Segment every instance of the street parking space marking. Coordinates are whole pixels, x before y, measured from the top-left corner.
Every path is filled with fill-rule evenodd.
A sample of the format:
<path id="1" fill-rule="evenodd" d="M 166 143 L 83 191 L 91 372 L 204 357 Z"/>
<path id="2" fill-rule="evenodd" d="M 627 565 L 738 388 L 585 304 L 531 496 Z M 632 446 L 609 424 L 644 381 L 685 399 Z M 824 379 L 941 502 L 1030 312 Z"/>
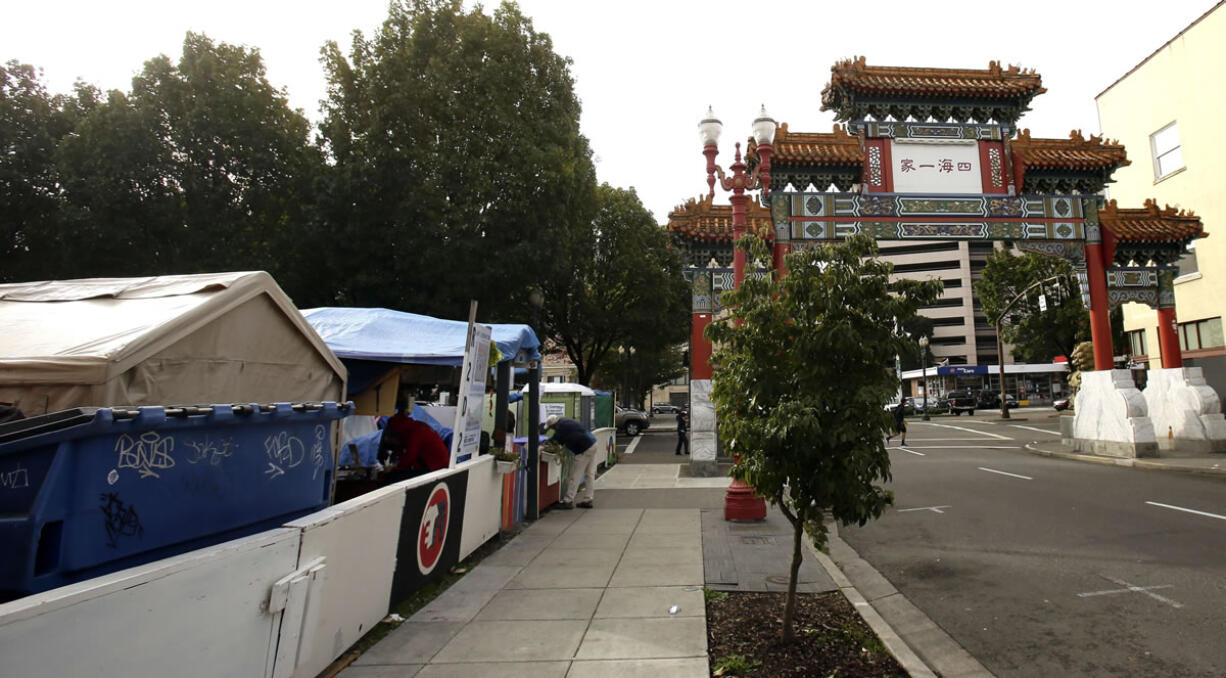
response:
<path id="1" fill-rule="evenodd" d="M 982 467 L 977 467 L 979 470 L 1011 477 L 1020 479 L 1033 480 L 1033 478 L 1028 476 Z"/>
<path id="2" fill-rule="evenodd" d="M 1125 588 L 1081 593 L 1077 593 L 1078 597 L 1084 598 L 1125 593 L 1140 593 L 1178 609 L 1184 607 L 1183 604 L 1171 599 L 1153 592 L 1152 590 L 1173 588 L 1173 585 L 1137 586 L 1116 578 L 1100 575 L 1103 578 Z"/>
<path id="3" fill-rule="evenodd" d="M 642 438 L 639 436 L 635 436 L 623 452 L 623 453 L 628 455 L 634 453 L 635 449 Z"/>
<path id="4" fill-rule="evenodd" d="M 1021 429 L 1053 435 L 1059 436 L 1062 434 L 1058 431 L 1054 431 L 1028 426 L 1023 425 L 1011 424 L 1010 427 Z"/>
<path id="5" fill-rule="evenodd" d="M 952 429 L 996 439 L 1012 440 L 1006 436 L 985 432 L 963 427 L 946 424 L 930 424 L 933 426 Z"/>
<path id="6" fill-rule="evenodd" d="M 951 505 L 939 505 L 941 506 L 924 507 L 920 507 L 905 509 L 898 509 L 898 512 L 929 511 L 941 514 L 945 513 L 941 509 L 951 508 Z"/>
<path id="7" fill-rule="evenodd" d="M 1147 501 L 1146 504 L 1193 514 L 1217 519 L 1222 520 L 1226 520 L 1226 516 L 1205 512 L 1187 508 L 1166 504 L 1151 501 Z"/>
<path id="8" fill-rule="evenodd" d="M 899 447 L 890 449 L 895 449 L 906 452 L 918 456 L 926 456 L 926 454 L 920 452 L 914 451 L 905 447 Z"/>

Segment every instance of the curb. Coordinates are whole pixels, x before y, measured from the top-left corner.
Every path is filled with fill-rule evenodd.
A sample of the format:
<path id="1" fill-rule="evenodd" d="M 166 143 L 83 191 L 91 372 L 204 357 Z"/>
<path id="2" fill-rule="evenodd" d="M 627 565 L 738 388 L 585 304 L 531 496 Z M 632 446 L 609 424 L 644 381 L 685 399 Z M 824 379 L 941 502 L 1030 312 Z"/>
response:
<path id="1" fill-rule="evenodd" d="M 1027 444 L 1022 447 L 1030 453 L 1043 456 L 1104 465 L 1189 474 L 1210 477 L 1226 477 L 1226 467 L 1215 469 L 1176 465 L 1167 462 L 1142 459 L 1108 457 L 1045 449 L 1032 444 Z"/>
<path id="2" fill-rule="evenodd" d="M 936 673 L 926 665 L 851 583 L 829 556 L 814 547 L 811 539 L 805 538 L 805 543 L 848 601 L 878 637 L 889 652 L 912 678 L 937 678 Z M 828 535 L 828 539 L 838 538 L 833 535 Z"/>

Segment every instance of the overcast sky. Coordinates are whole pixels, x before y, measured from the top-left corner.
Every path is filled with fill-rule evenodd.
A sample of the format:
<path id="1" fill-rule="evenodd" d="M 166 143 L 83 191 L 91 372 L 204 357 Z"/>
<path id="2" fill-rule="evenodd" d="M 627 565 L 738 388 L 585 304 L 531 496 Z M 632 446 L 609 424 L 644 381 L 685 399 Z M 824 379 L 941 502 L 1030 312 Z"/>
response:
<path id="1" fill-rule="evenodd" d="M 1099 132 L 1094 97 L 1215 4 L 1217 0 L 1168 0 L 1131 3 L 1114 0 L 1033 0 L 1009 3 L 830 2 L 826 1 L 626 0 L 598 3 L 575 0 L 522 0 L 519 7 L 554 41 L 555 51 L 572 59 L 577 92 L 583 103 L 582 129 L 595 151 L 599 180 L 618 186 L 633 187 L 661 224 L 672 207 L 706 190 L 704 163 L 695 126 L 710 103 L 725 125 L 718 163 L 731 164 L 733 142 L 746 139 L 760 104 L 793 131 L 831 131 L 832 115 L 820 111 L 820 95 L 835 61 L 862 54 L 873 65 L 986 68 L 990 60 L 1037 69 L 1048 92 L 1036 98 L 1021 124 L 1037 136 L 1066 137 L 1071 129 Z M 16 0 L 4 9 L 0 30 L 0 60 L 14 59 L 41 67 L 51 90 L 66 93 L 78 77 L 106 89 L 127 89 L 145 60 L 163 52 L 177 60 L 186 31 L 203 32 L 215 40 L 260 48 L 272 83 L 287 90 L 292 105 L 316 121 L 325 86 L 318 51 L 327 40 L 337 40 L 346 51 L 352 30 L 370 32 L 386 17 L 387 0 L 211 0 L 207 3 L 170 0 Z"/>

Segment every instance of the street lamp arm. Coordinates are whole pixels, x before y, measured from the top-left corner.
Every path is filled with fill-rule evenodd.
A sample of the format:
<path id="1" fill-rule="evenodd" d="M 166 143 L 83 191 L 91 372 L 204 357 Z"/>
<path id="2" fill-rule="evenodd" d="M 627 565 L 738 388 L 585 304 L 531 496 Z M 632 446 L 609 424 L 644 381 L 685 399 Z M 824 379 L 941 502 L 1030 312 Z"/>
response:
<path id="1" fill-rule="evenodd" d="M 1003 343 L 1001 328 L 1009 310 L 1030 291 L 1037 287 L 1064 278 L 1063 273 L 1031 283 L 1006 304 L 999 314 L 994 324 L 997 338 L 998 362 L 999 371 L 998 376 L 1000 394 L 1001 418 L 1006 419 L 1010 418 L 1006 400 Z"/>
<path id="2" fill-rule="evenodd" d="M 996 324 L 1000 325 L 1010 309 L 1019 301 L 1025 297 L 1028 292 L 1037 287 L 1049 283 L 1054 282 L 1065 277 L 1065 274 L 1058 274 L 1048 278 L 1031 283 L 1006 304 L 999 314 Z"/>

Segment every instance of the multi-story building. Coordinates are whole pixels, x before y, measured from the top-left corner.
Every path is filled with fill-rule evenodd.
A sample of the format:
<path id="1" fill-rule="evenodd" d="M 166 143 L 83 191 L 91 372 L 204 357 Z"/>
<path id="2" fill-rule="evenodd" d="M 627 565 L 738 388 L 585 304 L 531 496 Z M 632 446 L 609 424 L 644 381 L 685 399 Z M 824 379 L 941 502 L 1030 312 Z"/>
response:
<path id="1" fill-rule="evenodd" d="M 1226 200 L 1217 159 L 1226 149 L 1226 130 L 1221 123 L 1221 112 L 1226 109 L 1226 51 L 1226 9 L 1219 3 L 1096 96 L 1102 132 L 1122 142 L 1131 151 L 1132 165 L 1116 170 L 1108 195 L 1122 203 L 1140 204 L 1142 200 L 1155 199 L 1149 208 L 1155 215 L 1169 212 L 1158 207 L 1193 207 L 1210 234 L 1226 222 Z M 1226 351 L 1222 323 L 1226 306 L 1226 238 L 1210 238 L 1194 241 L 1182 261 L 1174 286 L 1178 318 L 1177 333 L 1185 367 L 1202 366 L 1207 381 L 1220 394 L 1226 394 Z M 1133 303 L 1124 306 L 1124 321 L 1133 361 L 1151 368 L 1161 367 L 1157 313 L 1149 307 Z"/>

